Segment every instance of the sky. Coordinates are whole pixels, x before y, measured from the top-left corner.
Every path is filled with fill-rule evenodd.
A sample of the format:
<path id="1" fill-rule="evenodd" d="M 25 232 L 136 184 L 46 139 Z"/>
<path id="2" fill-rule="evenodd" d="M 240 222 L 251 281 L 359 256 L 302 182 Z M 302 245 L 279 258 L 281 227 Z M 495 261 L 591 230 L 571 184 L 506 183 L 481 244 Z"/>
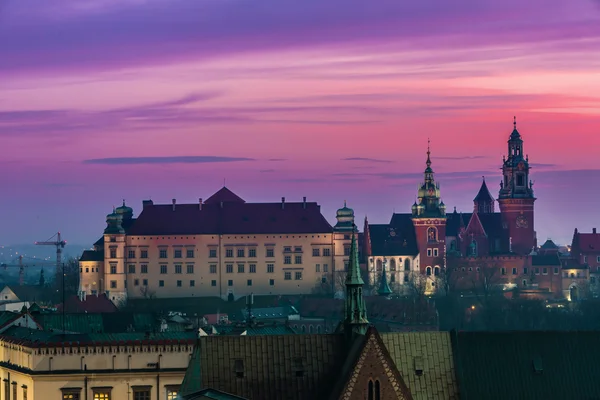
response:
<path id="1" fill-rule="evenodd" d="M 423 0 L 416 2 L 382 0 L 0 0 L 0 206 L 0 244 L 29 243 L 47 238 L 60 230 L 67 242 L 91 245 L 102 233 L 106 215 L 124 199 L 139 214 L 142 200 L 150 198 L 159 203 L 195 202 L 216 192 L 224 184 L 247 201 L 301 201 L 303 196 L 322 205 L 323 214 L 332 222 L 345 199 L 355 211 L 360 227 L 365 216 L 373 223 L 387 223 L 393 212 L 409 212 L 425 167 L 427 140 L 431 140 L 432 163 L 447 208 L 469 212 L 484 175 L 494 196 L 498 196 L 500 166 L 515 115 L 533 169 L 538 239 L 569 243 L 575 228 L 587 232 L 600 224 L 600 156 L 600 0 Z"/>

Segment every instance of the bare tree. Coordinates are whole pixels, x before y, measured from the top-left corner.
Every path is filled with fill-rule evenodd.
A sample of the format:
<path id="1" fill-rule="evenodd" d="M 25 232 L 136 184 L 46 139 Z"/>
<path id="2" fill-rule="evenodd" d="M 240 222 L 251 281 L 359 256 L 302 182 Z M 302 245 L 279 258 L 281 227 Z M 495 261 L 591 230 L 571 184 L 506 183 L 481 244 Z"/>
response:
<path id="1" fill-rule="evenodd" d="M 424 298 L 427 290 L 428 277 L 424 275 L 417 271 L 409 272 L 409 278 L 407 283 L 406 281 L 407 294 L 412 297 L 416 300 L 420 300 Z"/>
<path id="2" fill-rule="evenodd" d="M 344 293 L 345 291 L 346 284 L 347 272 L 343 270 L 339 270 L 341 271 L 335 271 L 335 273 L 333 279 L 334 289 L 334 293 Z"/>
<path id="3" fill-rule="evenodd" d="M 477 264 L 476 270 L 472 276 L 472 289 L 474 293 L 480 300 L 480 302 L 487 302 L 492 296 L 501 292 L 501 286 L 502 280 L 500 272 L 500 266 L 496 263 L 491 263 L 483 261 Z"/>
<path id="4" fill-rule="evenodd" d="M 140 287 L 140 292 L 144 299 L 151 300 L 155 299 L 156 297 L 156 292 L 150 289 L 149 286 L 145 285 L 144 285 Z"/>
<path id="5" fill-rule="evenodd" d="M 322 278 L 318 277 L 315 281 L 315 286 L 312 290 L 312 293 L 318 295 L 329 295 L 333 294 L 333 288 L 331 282 L 325 281 L 324 283 Z"/>

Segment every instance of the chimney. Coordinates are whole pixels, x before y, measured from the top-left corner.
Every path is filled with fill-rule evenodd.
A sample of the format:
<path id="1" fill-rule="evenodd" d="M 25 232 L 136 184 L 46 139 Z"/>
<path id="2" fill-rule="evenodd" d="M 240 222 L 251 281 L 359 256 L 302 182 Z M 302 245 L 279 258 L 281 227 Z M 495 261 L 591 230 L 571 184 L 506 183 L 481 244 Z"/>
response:
<path id="1" fill-rule="evenodd" d="M 285 197 L 282 197 L 281 200 L 282 201 L 281 208 L 284 209 L 285 205 Z"/>
<path id="2" fill-rule="evenodd" d="M 199 199 L 199 210 L 202 210 L 202 205 L 203 201 L 202 200 L 204 199 L 200 198 Z"/>
<path id="3" fill-rule="evenodd" d="M 592 231 L 594 235 L 595 234 L 597 233 L 597 229 L 595 228 L 594 227 Z"/>
<path id="4" fill-rule="evenodd" d="M 176 199 L 172 199 L 172 210 L 175 211 L 176 203 Z"/>
<path id="5" fill-rule="evenodd" d="M 306 197 L 303 197 L 303 208 L 306 209 Z"/>

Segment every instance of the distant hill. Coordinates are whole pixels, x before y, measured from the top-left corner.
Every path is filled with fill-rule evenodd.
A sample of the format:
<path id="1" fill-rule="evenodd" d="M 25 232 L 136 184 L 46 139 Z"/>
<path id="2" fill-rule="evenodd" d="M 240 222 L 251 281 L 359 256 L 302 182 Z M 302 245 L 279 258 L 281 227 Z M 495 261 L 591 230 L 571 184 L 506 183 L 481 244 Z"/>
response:
<path id="1" fill-rule="evenodd" d="M 55 262 L 56 258 L 56 248 L 53 246 L 41 246 L 33 244 L 16 244 L 14 245 L 0 245 L 0 263 L 14 264 L 18 264 L 18 259 L 19 255 L 23 255 L 24 259 L 23 260 L 24 263 L 33 264 L 37 263 L 41 265 L 46 261 Z M 72 257 L 78 258 L 85 249 L 89 249 L 91 246 L 87 246 L 72 244 L 67 244 L 63 250 L 63 259 L 65 260 Z"/>

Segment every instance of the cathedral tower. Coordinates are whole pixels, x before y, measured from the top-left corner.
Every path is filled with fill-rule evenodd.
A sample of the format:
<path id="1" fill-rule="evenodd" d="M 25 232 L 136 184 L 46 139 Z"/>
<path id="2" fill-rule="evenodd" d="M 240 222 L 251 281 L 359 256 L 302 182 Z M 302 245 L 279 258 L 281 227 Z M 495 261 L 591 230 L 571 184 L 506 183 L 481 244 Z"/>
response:
<path id="1" fill-rule="evenodd" d="M 530 178 L 530 168 L 528 156 L 524 157 L 523 140 L 516 127 L 516 116 L 513 123 L 514 127 L 508 141 L 508 156 L 504 157 L 502 169 L 503 177 L 500 186 L 498 201 L 503 223 L 509 234 L 512 251 L 519 254 L 529 254 L 536 244 L 534 226 L 534 203 L 536 199 L 533 192 L 533 184 Z"/>
<path id="2" fill-rule="evenodd" d="M 482 184 L 480 189 L 477 195 L 474 199 L 474 213 L 482 214 L 493 213 L 495 212 L 494 200 L 490 193 L 485 181 L 485 178 L 483 178 Z"/>
<path id="3" fill-rule="evenodd" d="M 440 271 L 439 267 L 443 267 L 443 261 L 445 254 L 446 207 L 441 199 L 439 183 L 435 182 L 433 169 L 431 167 L 430 148 L 428 143 L 426 167 L 424 174 L 424 182 L 419 186 L 417 202 L 412 206 L 412 219 L 415 230 L 416 239 L 420 255 L 421 272 L 429 275 L 433 275 L 435 271 Z"/>
<path id="4" fill-rule="evenodd" d="M 345 284 L 346 290 L 345 300 L 344 327 L 344 331 L 350 341 L 357 335 L 364 335 L 369 325 L 365 303 L 363 295 L 363 288 L 364 282 L 361 276 L 361 273 L 358 256 L 358 248 L 355 231 L 352 233 L 349 266 Z"/>

